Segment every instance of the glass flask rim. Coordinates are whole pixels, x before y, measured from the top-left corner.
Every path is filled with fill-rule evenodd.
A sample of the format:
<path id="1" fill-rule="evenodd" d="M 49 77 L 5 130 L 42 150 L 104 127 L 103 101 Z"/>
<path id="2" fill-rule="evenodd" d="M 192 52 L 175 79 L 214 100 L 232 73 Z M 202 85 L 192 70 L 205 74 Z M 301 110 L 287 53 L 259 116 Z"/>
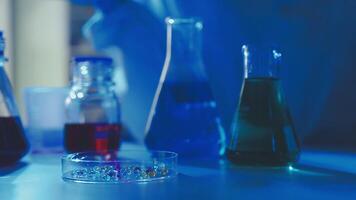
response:
<path id="1" fill-rule="evenodd" d="M 203 22 L 201 18 L 197 17 L 176 17 L 178 18 L 172 17 L 166 17 L 165 20 L 166 25 L 190 25 L 190 24 L 194 25 L 194 24 L 199 28 L 201 29 L 203 26 Z"/>
<path id="2" fill-rule="evenodd" d="M 285 53 L 281 50 L 280 46 L 272 43 L 273 44 L 262 44 L 260 45 L 258 44 L 245 43 L 241 45 L 241 52 L 243 55 L 244 56 L 249 56 L 250 52 L 251 53 L 255 54 L 256 52 L 259 53 L 265 53 L 272 52 L 273 54 L 273 58 L 277 60 L 281 60 L 283 57 L 283 53 Z"/>

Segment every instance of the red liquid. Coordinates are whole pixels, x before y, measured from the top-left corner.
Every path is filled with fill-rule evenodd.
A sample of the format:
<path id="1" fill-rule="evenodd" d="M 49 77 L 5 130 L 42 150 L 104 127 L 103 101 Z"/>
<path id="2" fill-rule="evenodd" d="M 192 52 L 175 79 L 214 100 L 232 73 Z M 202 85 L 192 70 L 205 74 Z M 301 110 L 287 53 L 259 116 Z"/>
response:
<path id="1" fill-rule="evenodd" d="M 104 153 L 111 150 L 118 150 L 120 143 L 120 138 L 121 126 L 117 124 L 97 124 L 91 123 L 93 124 L 65 124 L 65 130 L 64 143 L 66 151 L 70 153 L 79 152 L 91 151 L 102 152 Z"/>
<path id="2" fill-rule="evenodd" d="M 24 132 L 21 121 L 19 117 L 0 117 L 0 166 L 10 165 L 21 159 L 28 151 L 29 147 L 27 141 L 25 137 Z"/>

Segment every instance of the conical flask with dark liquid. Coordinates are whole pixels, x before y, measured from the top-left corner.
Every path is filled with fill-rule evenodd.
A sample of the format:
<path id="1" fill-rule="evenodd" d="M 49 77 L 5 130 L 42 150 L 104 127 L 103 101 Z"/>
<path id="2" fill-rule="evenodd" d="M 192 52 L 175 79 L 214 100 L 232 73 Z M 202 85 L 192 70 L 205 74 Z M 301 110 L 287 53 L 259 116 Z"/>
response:
<path id="1" fill-rule="evenodd" d="M 28 143 L 26 137 L 25 139 L 24 131 L 13 96 L 10 82 L 7 76 L 4 67 L 4 63 L 7 61 L 4 55 L 5 43 L 2 32 L 0 30 L 0 167 L 10 165 L 14 163 L 23 157 L 28 151 Z"/>
<path id="2" fill-rule="evenodd" d="M 282 54 L 277 49 L 255 49 L 244 44 L 242 51 L 244 58 L 244 79 L 240 97 L 240 101 L 232 124 L 231 131 L 232 138 L 226 152 L 228 159 L 234 163 L 245 165 L 280 166 L 289 165 L 298 160 L 300 149 L 298 140 L 288 107 L 285 100 L 279 75 Z"/>

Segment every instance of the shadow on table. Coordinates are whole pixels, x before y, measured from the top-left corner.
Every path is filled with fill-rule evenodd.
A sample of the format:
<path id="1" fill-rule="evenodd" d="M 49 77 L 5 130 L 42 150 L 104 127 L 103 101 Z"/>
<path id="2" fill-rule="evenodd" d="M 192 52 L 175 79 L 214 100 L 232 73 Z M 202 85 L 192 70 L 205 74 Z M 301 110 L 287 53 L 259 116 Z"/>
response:
<path id="1" fill-rule="evenodd" d="M 27 165 L 28 167 L 28 163 L 26 162 L 20 161 L 13 165 L 4 167 L 0 167 L 0 177 L 4 176 L 17 172 L 23 171 L 26 167 Z"/>
<path id="2" fill-rule="evenodd" d="M 344 171 L 333 169 L 324 168 L 310 165 L 302 164 L 296 164 L 296 165 L 292 167 L 291 165 L 288 169 L 288 170 L 293 172 L 293 171 L 301 174 L 310 175 L 317 175 L 315 176 L 322 175 L 326 175 L 341 176 L 356 177 L 356 174 Z"/>
<path id="3" fill-rule="evenodd" d="M 292 166 L 278 167 L 252 166 L 247 166 L 235 165 L 226 160 L 221 160 L 217 162 L 199 162 L 189 165 L 184 165 L 179 167 L 179 172 L 192 178 L 199 179 L 206 179 L 206 181 L 210 179 L 218 179 L 218 180 L 226 183 L 237 184 L 244 187 L 256 187 L 256 185 L 263 186 L 269 185 L 275 182 L 271 180 L 282 180 L 288 183 L 306 183 L 315 184 L 313 183 L 322 184 L 327 183 L 332 184 L 337 182 L 341 184 L 356 186 L 356 174 L 351 172 L 345 171 L 341 168 L 332 168 L 329 166 L 318 166 L 310 164 L 299 163 Z"/>
<path id="4" fill-rule="evenodd" d="M 327 176 L 329 177 L 333 176 L 342 177 L 352 178 L 356 180 L 356 174 L 350 172 L 324 167 L 315 166 L 306 164 L 299 164 L 299 163 L 292 166 L 278 167 L 272 167 L 250 166 L 238 166 L 231 164 L 227 164 L 226 168 L 235 171 L 254 173 L 263 173 L 276 174 L 295 175 L 300 176 L 319 177 L 323 177 Z"/>

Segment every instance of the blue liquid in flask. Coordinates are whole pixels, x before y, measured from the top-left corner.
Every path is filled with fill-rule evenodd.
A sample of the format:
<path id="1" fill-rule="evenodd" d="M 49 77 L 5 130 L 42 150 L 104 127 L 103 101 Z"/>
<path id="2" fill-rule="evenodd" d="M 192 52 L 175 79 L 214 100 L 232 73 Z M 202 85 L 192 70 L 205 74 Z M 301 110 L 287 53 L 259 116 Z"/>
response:
<path id="1" fill-rule="evenodd" d="M 145 142 L 147 147 L 152 150 L 164 150 L 177 152 L 181 158 L 215 158 L 224 153 L 225 145 L 225 134 L 221 124 L 221 120 L 218 111 L 209 83 L 201 57 L 200 47 L 202 24 L 199 20 L 191 19 L 175 19 L 169 18 L 166 20 L 167 26 L 167 54 L 165 64 L 162 71 L 160 82 L 157 90 L 146 126 L 146 132 Z"/>
<path id="2" fill-rule="evenodd" d="M 151 149 L 160 149 L 173 151 L 178 153 L 183 156 L 195 156 L 199 157 L 210 156 L 216 156 L 223 154 L 224 146 L 224 132 L 222 128 L 215 101 L 212 95 L 208 81 L 196 81 L 198 82 L 176 83 L 167 83 L 163 86 L 161 95 L 157 105 L 153 119 L 145 140 L 147 147 Z"/>

